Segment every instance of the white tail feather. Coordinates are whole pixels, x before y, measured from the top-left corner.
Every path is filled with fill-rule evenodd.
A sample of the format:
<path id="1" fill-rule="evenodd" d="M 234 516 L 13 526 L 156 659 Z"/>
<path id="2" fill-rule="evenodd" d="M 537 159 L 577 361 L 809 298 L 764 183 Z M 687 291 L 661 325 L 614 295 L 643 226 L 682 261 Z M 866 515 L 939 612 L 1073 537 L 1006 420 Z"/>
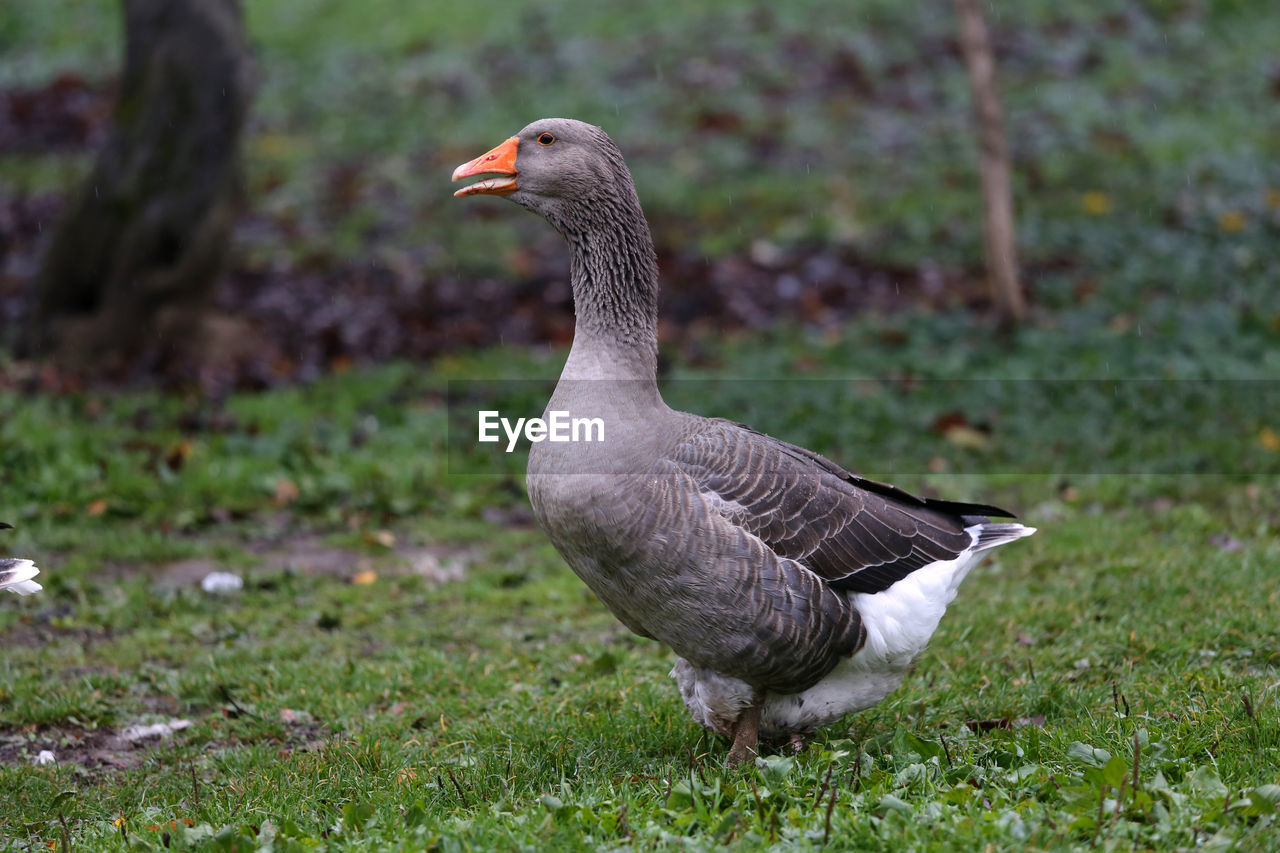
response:
<path id="1" fill-rule="evenodd" d="M 996 523 L 986 522 L 978 526 L 973 552 L 983 551 L 1034 534 L 1038 529 L 1015 523 Z"/>
<path id="2" fill-rule="evenodd" d="M 33 580 L 39 573 L 39 569 L 29 560 L 8 558 L 0 560 L 0 590 L 7 590 L 22 595 L 29 595 L 41 590 L 42 586 Z"/>

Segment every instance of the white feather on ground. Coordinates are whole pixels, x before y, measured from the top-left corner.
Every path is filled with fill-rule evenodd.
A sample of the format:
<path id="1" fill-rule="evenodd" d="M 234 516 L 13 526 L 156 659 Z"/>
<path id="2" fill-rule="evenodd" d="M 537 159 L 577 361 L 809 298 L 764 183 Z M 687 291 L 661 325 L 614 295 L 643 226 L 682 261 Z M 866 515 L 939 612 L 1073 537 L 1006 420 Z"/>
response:
<path id="1" fill-rule="evenodd" d="M 11 558 L 0 558 L 0 590 L 7 590 L 22 595 L 29 595 L 41 590 L 42 586 L 32 579 L 39 574 L 39 570 L 31 560 Z"/>

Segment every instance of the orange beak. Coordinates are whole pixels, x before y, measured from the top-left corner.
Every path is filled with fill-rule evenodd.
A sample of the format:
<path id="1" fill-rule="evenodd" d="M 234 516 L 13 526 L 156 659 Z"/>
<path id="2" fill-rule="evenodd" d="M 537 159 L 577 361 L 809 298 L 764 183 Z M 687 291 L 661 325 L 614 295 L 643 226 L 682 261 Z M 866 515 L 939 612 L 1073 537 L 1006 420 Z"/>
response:
<path id="1" fill-rule="evenodd" d="M 497 175 L 454 192 L 455 198 L 479 194 L 508 195 L 517 190 L 517 175 L 516 162 L 519 139 L 513 136 L 485 154 L 456 168 L 452 175 L 452 181 L 479 175 Z"/>

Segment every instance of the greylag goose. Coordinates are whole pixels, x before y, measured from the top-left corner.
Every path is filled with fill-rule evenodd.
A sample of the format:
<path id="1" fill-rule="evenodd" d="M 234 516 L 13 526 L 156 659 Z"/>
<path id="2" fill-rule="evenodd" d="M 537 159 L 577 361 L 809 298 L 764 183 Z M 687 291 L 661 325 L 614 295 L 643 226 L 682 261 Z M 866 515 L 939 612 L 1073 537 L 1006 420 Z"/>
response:
<path id="1" fill-rule="evenodd" d="M 571 568 L 627 628 L 669 646 L 679 657 L 671 673 L 694 720 L 732 739 L 728 762 L 735 765 L 755 753 L 760 739 L 799 738 L 852 712 L 870 708 L 896 688 L 933 633 L 963 578 L 985 551 L 1035 532 L 1032 527 L 988 520 L 1012 515 L 996 507 L 921 498 L 847 472 L 822 456 L 732 422 L 672 410 L 663 402 L 656 380 L 658 270 L 651 236 L 623 157 L 604 130 L 575 120 L 543 118 L 454 172 L 452 178 L 484 177 L 454 193 L 456 197 L 498 194 L 542 216 L 569 242 L 576 328 L 571 350 L 546 412 L 602 420 L 604 442 L 533 442 L 526 473 L 534 515 Z"/>
<path id="2" fill-rule="evenodd" d="M 32 579 L 39 574 L 39 570 L 31 560 L 12 558 L 0 558 L 0 590 L 7 590 L 22 595 L 29 595 L 41 590 L 42 586 Z M 0 521 L 0 529 L 12 529 L 12 525 Z"/>

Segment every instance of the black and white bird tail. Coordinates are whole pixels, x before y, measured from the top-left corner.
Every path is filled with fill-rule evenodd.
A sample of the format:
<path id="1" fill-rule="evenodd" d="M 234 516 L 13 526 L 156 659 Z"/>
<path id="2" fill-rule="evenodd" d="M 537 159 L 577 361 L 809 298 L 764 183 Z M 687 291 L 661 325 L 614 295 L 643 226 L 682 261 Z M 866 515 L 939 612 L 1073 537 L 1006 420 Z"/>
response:
<path id="1" fill-rule="evenodd" d="M 1000 523 L 984 522 L 976 526 L 976 535 L 972 551 L 977 552 L 987 550 L 1033 534 L 1038 530 L 1018 523 Z"/>
<path id="2" fill-rule="evenodd" d="M 22 595 L 29 595 L 41 590 L 42 586 L 32 579 L 39 574 L 39 570 L 31 560 L 12 558 L 0 558 L 0 590 L 7 590 Z M 12 525 L 0 521 L 0 529 L 12 529 Z"/>

